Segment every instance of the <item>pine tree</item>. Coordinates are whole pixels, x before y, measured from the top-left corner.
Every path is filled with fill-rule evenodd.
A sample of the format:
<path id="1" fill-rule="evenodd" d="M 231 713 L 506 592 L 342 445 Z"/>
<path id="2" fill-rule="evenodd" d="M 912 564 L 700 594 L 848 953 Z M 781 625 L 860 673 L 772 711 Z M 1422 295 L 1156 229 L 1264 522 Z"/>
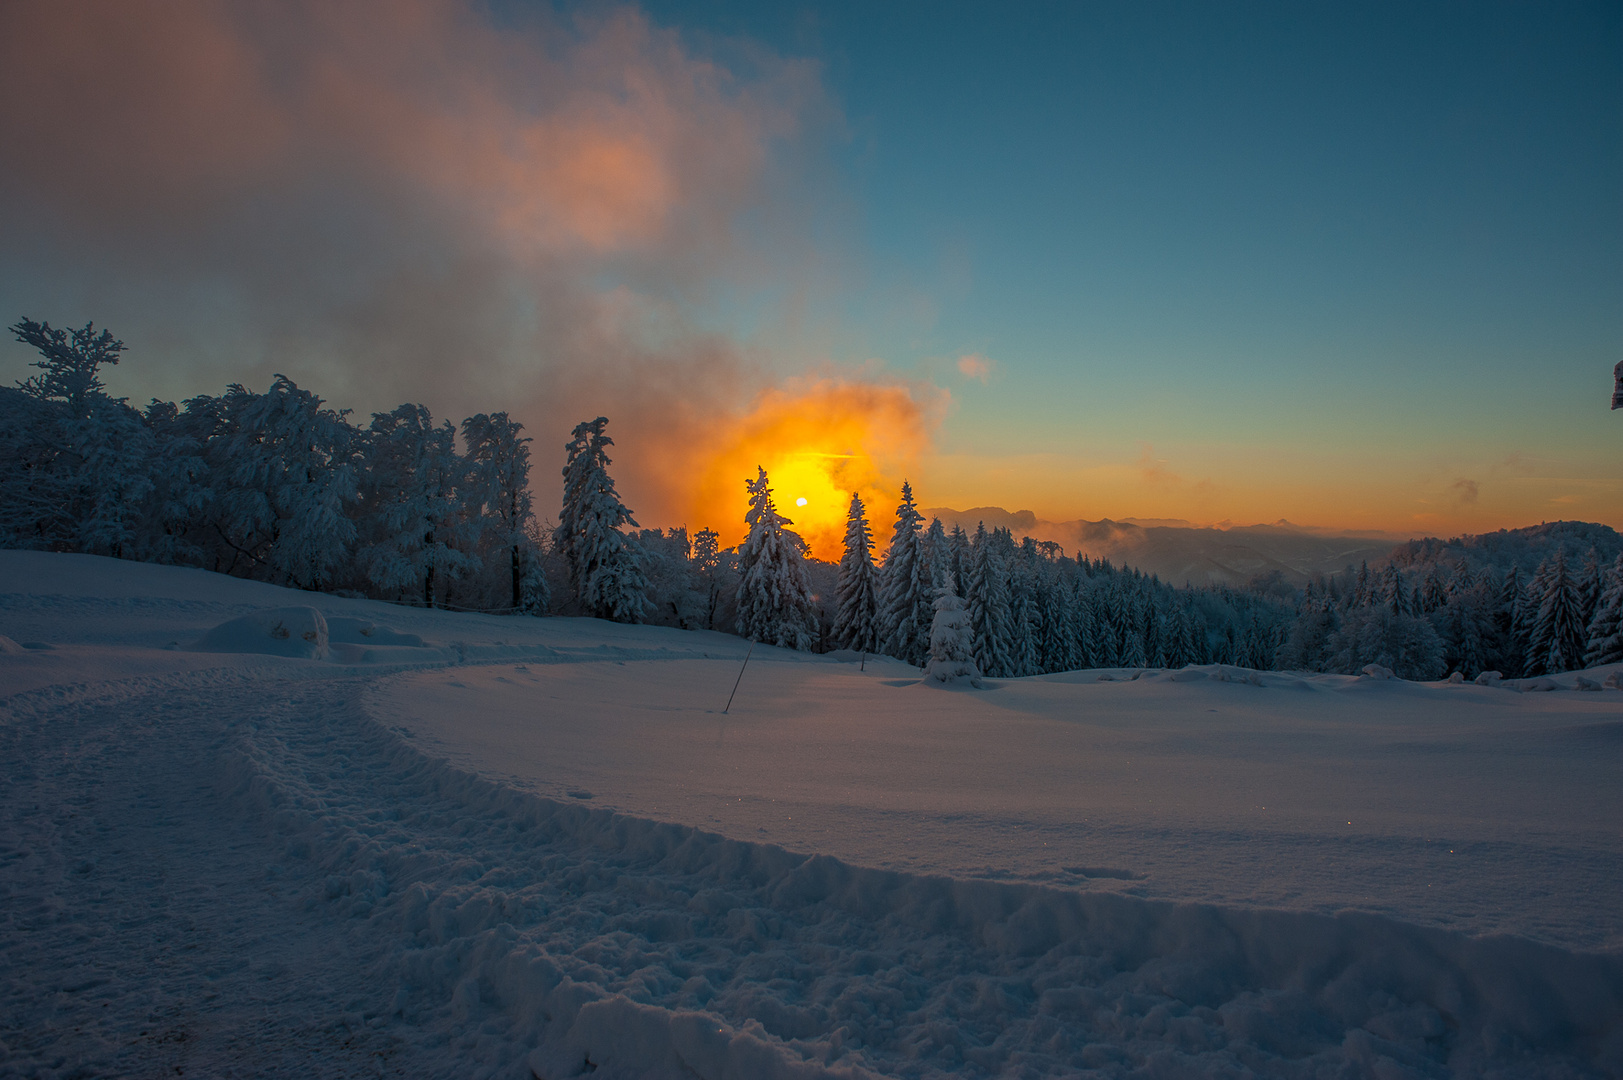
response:
<path id="1" fill-rule="evenodd" d="M 1379 602 L 1395 615 L 1410 614 L 1410 609 L 1406 586 L 1401 572 L 1394 563 L 1388 563 L 1382 573 L 1379 592 Z"/>
<path id="2" fill-rule="evenodd" d="M 433 608 L 443 598 L 444 583 L 478 566 L 477 560 L 457 546 L 459 526 L 464 523 L 457 485 L 465 478 L 465 465 L 455 450 L 455 431 L 448 421 L 436 428 L 425 406 L 405 404 L 390 413 L 375 413 L 368 433 L 368 476 L 362 499 L 375 536 L 359 556 L 369 579 L 383 590 L 421 587 L 423 604 Z"/>
<path id="3" fill-rule="evenodd" d="M 803 650 L 811 649 L 816 618 L 804 564 L 804 545 L 799 536 L 785 528 L 793 522 L 777 514 L 765 469 L 758 469 L 758 479 L 746 482 L 750 506 L 745 519 L 751 530 L 738 555 L 740 582 L 737 593 L 737 633 L 751 640 L 781 647 Z"/>
<path id="4" fill-rule="evenodd" d="M 611 462 L 605 450 L 614 442 L 603 433 L 608 419 L 602 417 L 576 425 L 566 449 L 565 486 L 559 524 L 554 533 L 554 546 L 565 562 L 580 606 L 594 616 L 620 622 L 639 623 L 645 615 L 647 583 L 631 541 L 619 531 L 621 525 L 638 525 L 619 498 L 606 468 Z"/>
<path id="5" fill-rule="evenodd" d="M 1535 579 L 1544 578 L 1544 588 L 1529 635 L 1529 673 L 1534 675 L 1560 672 L 1581 667 L 1585 648 L 1585 629 L 1581 622 L 1581 602 L 1576 583 L 1567 566 L 1564 553 L 1558 548 Z"/>
<path id="6" fill-rule="evenodd" d="M 1421 585 L 1417 613 L 1428 614 L 1442 608 L 1447 599 L 1447 590 L 1438 565 L 1434 563 L 1429 569 Z"/>
<path id="7" fill-rule="evenodd" d="M 865 515 L 865 507 L 858 493 L 852 492 L 836 594 L 837 610 L 832 635 L 836 647 L 871 652 L 879 652 L 878 580 L 872 557 L 870 525 Z"/>
<path id="8" fill-rule="evenodd" d="M 1579 598 L 1579 616 L 1582 624 L 1586 629 L 1594 617 L 1603 587 L 1599 553 L 1593 545 L 1587 551 L 1582 569 L 1576 576 L 1575 584 Z"/>
<path id="9" fill-rule="evenodd" d="M 1610 664 L 1623 663 L 1623 553 L 1602 577 L 1603 586 L 1596 610 L 1588 628 L 1587 648 L 1584 663 L 1588 667 Z"/>
<path id="10" fill-rule="evenodd" d="M 235 384 L 228 388 L 222 404 L 230 435 L 213 448 L 219 467 L 216 475 L 221 484 L 215 504 L 227 515 L 222 537 L 279 580 L 302 588 L 321 589 L 347 559 L 357 533 L 350 511 L 359 496 L 355 464 L 360 439 L 343 412 L 322 408 L 323 400 L 278 374 L 266 394 L 254 394 Z"/>
<path id="11" fill-rule="evenodd" d="M 699 588 L 703 599 L 704 627 L 713 631 L 721 596 L 721 574 L 722 560 L 719 545 L 719 534 L 706 528 L 693 535 L 692 568 L 699 581 Z"/>
<path id="12" fill-rule="evenodd" d="M 513 609 L 537 614 L 545 611 L 550 600 L 544 576 L 539 571 L 540 552 L 534 550 L 528 539 L 534 516 L 528 483 L 530 438 L 521 435 L 523 425 L 509 419 L 505 411 L 487 415 L 482 413 L 465 419 L 461 427 L 469 471 L 468 504 L 481 508 L 486 538 L 506 551 Z"/>
<path id="13" fill-rule="evenodd" d="M 922 549 L 920 529 L 922 518 L 915 507 L 910 485 L 904 481 L 892 539 L 886 555 L 880 582 L 879 605 L 881 639 L 884 652 L 915 666 L 923 666 L 928 654 L 928 628 L 933 617 L 930 567 Z"/>
<path id="14" fill-rule="evenodd" d="M 125 346 L 105 330 L 98 335 L 91 324 L 69 332 L 24 318 L 9 328 L 19 342 L 32 346 L 42 357 L 31 365 L 42 370 L 8 393 L 3 439 L 6 467 L 0 474 L 0 539 L 18 546 L 77 551 L 131 558 L 144 557 L 140 533 L 144 507 L 154 490 L 155 440 L 140 413 L 107 394 L 98 373 L 102 364 L 116 365 Z"/>
<path id="15" fill-rule="evenodd" d="M 964 681 L 975 687 L 980 687 L 980 673 L 973 658 L 973 634 L 968 613 L 963 601 L 948 583 L 940 589 L 934 602 L 927 677 L 933 681 L 945 684 Z"/>
<path id="16" fill-rule="evenodd" d="M 969 606 L 976 664 L 984 676 L 1005 677 L 1013 674 L 1011 622 L 1013 618 L 1009 591 L 1008 570 L 999 530 L 988 534 L 981 522 L 975 535 L 968 571 L 970 579 Z"/>

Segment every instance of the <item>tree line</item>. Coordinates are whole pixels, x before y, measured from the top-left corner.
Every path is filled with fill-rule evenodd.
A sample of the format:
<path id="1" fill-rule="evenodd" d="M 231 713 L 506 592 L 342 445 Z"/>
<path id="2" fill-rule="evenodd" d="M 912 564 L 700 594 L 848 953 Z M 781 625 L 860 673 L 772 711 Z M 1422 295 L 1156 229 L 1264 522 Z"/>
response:
<path id="1" fill-rule="evenodd" d="M 922 667 L 930 660 L 932 619 L 944 605 L 980 675 L 1008 677 L 1087 668 L 1164 668 L 1203 663 L 1353 673 L 1374 662 L 1412 679 L 1496 669 L 1513 677 L 1623 660 L 1623 551 L 1608 564 L 1593 550 L 1576 561 L 1560 545 L 1529 573 L 1449 548 L 1409 547 L 1378 571 L 1361 568 L 1292 589 L 1275 578 L 1244 588 L 1172 586 L 1151 575 L 982 524 L 973 534 L 923 519 L 905 482 L 885 549 L 879 552 L 863 500 L 853 494 L 839 563 L 815 561 L 774 502 L 767 472 L 745 480 L 747 537 L 726 550 L 713 530 L 641 529 L 614 489 L 605 417 L 576 425 L 565 449 L 563 497 L 556 526 L 538 522 L 529 488 L 530 438 L 504 413 L 476 414 L 456 426 L 411 403 L 373 416 L 364 428 L 281 375 L 261 394 L 233 384 L 223 394 L 137 408 L 107 394 L 98 369 L 118 362 L 124 344 L 91 326 L 64 331 L 25 318 L 9 329 L 39 352 L 39 374 L 0 392 L 0 544 L 200 567 L 289 586 L 433 606 L 533 614 L 569 614 L 735 632 L 753 640 L 803 650 L 849 649 L 884 654 Z"/>

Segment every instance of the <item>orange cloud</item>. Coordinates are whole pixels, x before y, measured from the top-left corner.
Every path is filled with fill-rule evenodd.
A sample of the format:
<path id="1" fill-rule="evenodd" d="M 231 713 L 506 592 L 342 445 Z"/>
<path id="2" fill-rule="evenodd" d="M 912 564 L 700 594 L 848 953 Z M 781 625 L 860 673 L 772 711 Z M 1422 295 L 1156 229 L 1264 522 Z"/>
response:
<path id="1" fill-rule="evenodd" d="M 0 173 L 0 262 L 29 269 L 31 313 L 70 324 L 93 317 L 139 347 L 209 379 L 140 387 L 175 397 L 217 388 L 230 380 L 261 384 L 281 370 L 340 404 L 366 411 L 417 399 L 452 417 L 507 407 L 541 436 L 606 410 L 571 395 L 575 372 L 630 374 L 651 364 L 679 366 L 718 350 L 685 316 L 710 283 L 754 259 L 736 226 L 740 213 L 776 212 L 769 184 L 777 155 L 828 115 L 815 65 L 755 50 L 738 72 L 721 65 L 631 7 L 599 7 L 577 17 L 526 4 L 495 19 L 481 0 L 289 0 L 269 6 L 250 0 L 55 0 L 36 4 L 0 4 L 0 142 L 19 149 Z"/>
<path id="2" fill-rule="evenodd" d="M 744 539 L 745 480 L 754 478 L 757 466 L 767 469 L 777 505 L 819 559 L 839 558 L 851 492 L 862 495 L 882 551 L 902 481 L 929 448 L 947 402 L 946 392 L 930 386 L 883 385 L 827 378 L 795 381 L 761 393 L 749 411 L 739 417 L 712 442 L 689 499 L 688 520 L 693 528 L 710 527 L 720 533 L 725 546 Z"/>

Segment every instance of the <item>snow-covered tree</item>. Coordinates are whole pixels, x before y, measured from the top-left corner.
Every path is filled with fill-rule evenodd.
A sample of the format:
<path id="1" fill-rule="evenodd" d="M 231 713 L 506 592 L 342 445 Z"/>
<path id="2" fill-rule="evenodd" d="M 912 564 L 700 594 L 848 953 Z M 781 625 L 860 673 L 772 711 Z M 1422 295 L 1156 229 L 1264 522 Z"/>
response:
<path id="1" fill-rule="evenodd" d="M 323 588 L 347 561 L 357 533 L 350 513 L 358 497 L 356 469 L 358 434 L 345 418 L 347 413 L 324 408 L 322 399 L 279 374 L 265 394 L 255 394 L 238 385 L 230 386 L 220 402 L 226 432 L 209 450 L 217 487 L 213 505 L 222 518 L 221 535 L 225 542 L 255 563 L 269 578 L 312 590 Z"/>
<path id="2" fill-rule="evenodd" d="M 872 652 L 880 651 L 877 581 L 877 573 L 873 563 L 870 526 L 865 514 L 865 507 L 858 493 L 852 492 L 836 593 L 837 609 L 832 635 L 836 647 Z"/>
<path id="3" fill-rule="evenodd" d="M 42 358 L 32 364 L 41 371 L 4 396 L 5 434 L 0 436 L 5 466 L 0 477 L 0 539 L 21 546 L 80 551 L 131 558 L 144 557 L 140 537 L 144 505 L 154 490 L 152 460 L 156 451 L 154 438 L 139 412 L 107 394 L 98 372 L 101 364 L 117 364 L 124 345 L 105 330 L 97 334 L 91 323 L 78 330 L 63 330 L 24 318 L 9 328 L 17 340 L 36 349 Z"/>
<path id="4" fill-rule="evenodd" d="M 554 547 L 565 563 L 580 607 L 594 616 L 619 622 L 640 623 L 647 609 L 647 583 L 631 540 L 619 530 L 622 525 L 637 526 L 629 509 L 620 501 L 607 470 L 611 462 L 605 450 L 614 443 L 604 432 L 607 417 L 577 424 L 566 447 L 565 485 L 559 523 L 554 532 Z"/>
<path id="5" fill-rule="evenodd" d="M 973 659 L 973 643 L 969 615 L 962 600 L 949 582 L 941 587 L 933 605 L 927 678 L 939 683 L 967 682 L 977 688 L 980 684 L 980 673 Z"/>
<path id="6" fill-rule="evenodd" d="M 693 535 L 692 567 L 702 599 L 704 628 L 713 630 L 722 595 L 722 556 L 719 546 L 719 534 L 706 527 Z"/>
<path id="7" fill-rule="evenodd" d="M 1590 667 L 1606 664 L 1623 663 L 1623 554 L 1619 554 L 1614 564 L 1601 576 L 1603 587 L 1588 629 L 1587 646 L 1584 663 Z"/>
<path id="8" fill-rule="evenodd" d="M 1000 530 L 988 534 L 982 522 L 977 527 L 968 571 L 970 582 L 968 603 L 974 640 L 975 662 L 984 676 L 1005 677 L 1014 674 L 1011 625 L 1013 618 L 1008 576 L 1008 564 Z"/>
<path id="9" fill-rule="evenodd" d="M 1415 680 L 1435 679 L 1443 674 L 1442 643 L 1428 621 L 1419 617 L 1394 613 L 1386 604 L 1350 610 L 1345 616 L 1340 627 L 1331 635 L 1332 665 L 1338 671 L 1354 674 L 1370 663 L 1390 668 L 1399 678 Z"/>
<path id="10" fill-rule="evenodd" d="M 766 644 L 801 650 L 812 648 L 816 616 L 804 564 L 804 544 L 800 537 L 786 527 L 794 523 L 776 511 L 766 470 L 758 468 L 758 478 L 745 481 L 750 499 L 745 519 L 750 531 L 738 554 L 740 581 L 737 593 L 737 631 L 743 637 Z"/>
<path id="11" fill-rule="evenodd" d="M 1535 576 L 1535 581 L 1543 581 L 1543 590 L 1538 599 L 1537 612 L 1528 635 L 1528 673 L 1534 675 L 1571 670 L 1582 666 L 1586 642 L 1585 627 L 1582 620 L 1582 603 L 1577 584 L 1567 565 L 1564 552 L 1559 547 Z"/>
<path id="12" fill-rule="evenodd" d="M 886 555 L 880 580 L 879 609 L 882 651 L 915 666 L 923 666 L 928 654 L 928 631 L 932 618 L 932 574 L 921 541 L 921 516 L 915 507 L 910 485 L 904 481 L 891 543 Z"/>
<path id="13" fill-rule="evenodd" d="M 385 591 L 421 591 L 423 606 L 433 607 L 441 600 L 447 583 L 479 565 L 478 561 L 457 543 L 465 526 L 458 488 L 464 478 L 464 464 L 455 447 L 455 430 L 448 420 L 436 427 L 427 407 L 405 403 L 389 413 L 374 414 L 367 436 L 369 466 L 362 496 L 371 528 L 370 542 L 358 555 L 370 581 Z"/>
<path id="14" fill-rule="evenodd" d="M 528 478 L 530 465 L 529 438 L 521 435 L 523 425 L 510 419 L 506 413 L 477 414 L 464 420 L 461 429 L 466 449 L 469 488 L 464 502 L 479 509 L 484 541 L 505 550 L 513 610 L 539 614 L 546 612 L 550 597 L 545 577 L 540 571 L 540 554 L 528 541 L 534 516 Z"/>

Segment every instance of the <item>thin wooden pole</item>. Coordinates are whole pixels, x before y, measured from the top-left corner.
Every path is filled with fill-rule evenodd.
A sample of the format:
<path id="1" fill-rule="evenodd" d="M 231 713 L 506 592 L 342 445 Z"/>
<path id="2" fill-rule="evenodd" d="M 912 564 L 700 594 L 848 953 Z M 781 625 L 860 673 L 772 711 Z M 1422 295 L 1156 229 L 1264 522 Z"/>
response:
<path id="1" fill-rule="evenodd" d="M 731 703 L 741 682 L 742 676 L 753 651 L 753 646 L 754 642 L 752 641 L 748 650 L 734 687 L 731 693 L 726 707 L 723 708 L 724 715 L 729 712 Z"/>

